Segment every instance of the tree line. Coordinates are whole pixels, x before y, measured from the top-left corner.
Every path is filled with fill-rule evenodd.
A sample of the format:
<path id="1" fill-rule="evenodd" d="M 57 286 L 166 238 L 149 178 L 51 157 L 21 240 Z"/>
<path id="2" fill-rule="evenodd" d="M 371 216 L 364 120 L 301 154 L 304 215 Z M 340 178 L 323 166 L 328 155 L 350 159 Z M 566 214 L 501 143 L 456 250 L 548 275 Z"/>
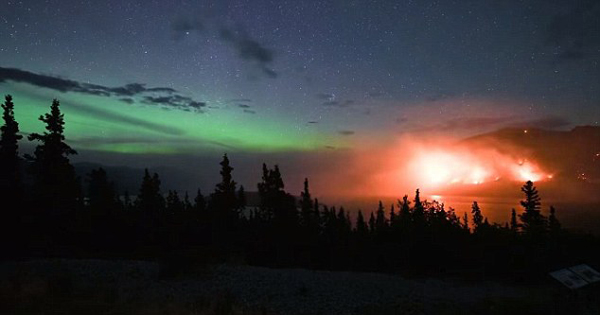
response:
<path id="1" fill-rule="evenodd" d="M 298 198 L 287 192 L 278 166 L 262 165 L 262 177 L 257 185 L 260 204 L 247 206 L 245 189 L 235 182 L 229 157 L 225 154 L 220 164 L 220 180 L 206 197 L 199 189 L 193 198 L 186 193 L 181 197 L 177 191 L 162 191 L 160 176 L 145 169 L 139 190 L 134 198 L 120 195 L 104 169 L 94 169 L 83 179 L 77 177 L 68 156 L 78 153 L 66 143 L 64 134 L 65 122 L 58 100 L 52 102 L 49 112 L 38 118 L 45 126 L 45 132 L 28 134 L 27 140 L 38 143 L 32 155 L 21 156 L 19 152 L 19 125 L 15 118 L 12 97 L 7 95 L 2 106 L 4 123 L 1 127 L 0 152 L 0 196 L 2 205 L 4 258 L 9 259 L 33 257 L 112 257 L 162 259 L 184 262 L 234 260 L 261 266 L 394 272 L 412 274 L 469 274 L 496 276 L 509 276 L 515 279 L 529 279 L 566 264 L 578 262 L 597 263 L 598 259 L 590 248 L 599 244 L 592 236 L 572 233 L 562 228 L 553 206 L 545 216 L 541 210 L 541 199 L 534 183 L 528 181 L 521 188 L 524 197 L 521 210 L 512 209 L 509 222 L 504 224 L 490 223 L 477 202 L 473 202 L 470 219 L 466 212 L 461 218 L 455 210 L 437 201 L 422 200 L 418 188 L 411 199 L 407 194 L 388 207 L 380 201 L 374 211 L 358 211 L 354 219 L 344 207 L 327 206 L 312 196 L 307 178 Z M 82 189 L 82 181 L 86 182 L 87 190 Z"/>

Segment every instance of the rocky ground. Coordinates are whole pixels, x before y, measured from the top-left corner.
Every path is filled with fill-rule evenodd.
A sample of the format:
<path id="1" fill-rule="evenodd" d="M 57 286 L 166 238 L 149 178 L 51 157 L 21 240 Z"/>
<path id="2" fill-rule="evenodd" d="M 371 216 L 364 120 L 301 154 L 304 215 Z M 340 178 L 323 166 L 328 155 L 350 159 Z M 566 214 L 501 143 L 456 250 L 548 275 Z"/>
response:
<path id="1" fill-rule="evenodd" d="M 597 290 L 574 294 L 552 285 L 530 287 L 501 284 L 497 282 L 469 282 L 457 280 L 425 279 L 406 279 L 399 276 L 371 273 L 336 272 L 295 269 L 272 269 L 240 265 L 185 266 L 184 270 L 177 266 L 142 261 L 78 260 L 41 260 L 25 262 L 0 262 L 0 312 L 14 314 L 77 313 L 94 314 L 506 314 L 563 314 L 598 314 L 600 309 L 592 299 Z"/>

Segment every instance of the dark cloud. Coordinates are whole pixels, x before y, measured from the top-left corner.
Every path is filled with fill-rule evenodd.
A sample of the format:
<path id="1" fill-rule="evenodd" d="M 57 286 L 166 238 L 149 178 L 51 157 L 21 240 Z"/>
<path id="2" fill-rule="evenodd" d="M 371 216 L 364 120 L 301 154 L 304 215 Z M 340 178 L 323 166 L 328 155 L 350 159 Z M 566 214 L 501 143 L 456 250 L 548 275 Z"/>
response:
<path id="1" fill-rule="evenodd" d="M 244 104 L 238 104 L 237 106 L 241 108 L 246 108 L 246 109 L 251 107 L 250 105 Z"/>
<path id="2" fill-rule="evenodd" d="M 40 87 L 51 89 L 62 92 L 73 92 L 101 96 L 134 96 L 145 92 L 172 93 L 178 92 L 172 88 L 164 87 L 145 88 L 145 84 L 137 83 L 133 83 L 118 87 L 108 87 L 96 84 L 84 83 L 49 75 L 38 74 L 28 71 L 15 68 L 8 68 L 0 67 L 0 82 L 11 81 L 15 82 L 26 83 Z"/>
<path id="3" fill-rule="evenodd" d="M 600 2 L 596 0 L 575 1 L 571 9 L 556 15 L 551 19 L 546 28 L 546 44 L 556 47 L 560 52 L 557 56 L 558 61 L 566 61 L 583 59 L 595 55 L 600 47 L 600 23 L 598 17 L 600 14 Z"/>
<path id="4" fill-rule="evenodd" d="M 108 88 L 109 91 L 117 95 L 122 96 L 133 96 L 141 93 L 147 91 L 144 84 L 137 83 L 133 83 L 120 87 L 112 88 Z"/>
<path id="5" fill-rule="evenodd" d="M 346 136 L 350 136 L 355 134 L 355 131 L 349 130 L 341 130 L 343 131 L 339 131 L 339 134 Z"/>
<path id="6" fill-rule="evenodd" d="M 208 105 L 204 102 L 202 102 L 191 100 L 187 103 L 187 106 L 197 110 L 201 110 L 200 109 L 205 107 Z"/>
<path id="7" fill-rule="evenodd" d="M 245 113 L 252 114 L 256 114 L 256 111 L 247 109 L 244 109 L 243 112 Z"/>
<path id="8" fill-rule="evenodd" d="M 98 95 L 94 92 L 92 93 L 95 89 L 83 85 L 78 82 L 51 76 L 36 74 L 31 72 L 13 68 L 8 68 L 0 67 L 0 83 L 8 81 L 27 83 L 40 87 L 47 88 L 63 92 L 68 92 L 70 91 Z"/>
<path id="9" fill-rule="evenodd" d="M 194 31 L 205 33 L 212 35 L 216 30 L 216 36 L 222 41 L 230 45 L 237 53 L 240 58 L 247 61 L 255 62 L 258 67 L 265 76 L 272 78 L 278 78 L 278 73 L 271 68 L 271 64 L 274 60 L 275 55 L 273 50 L 265 46 L 255 39 L 251 37 L 245 27 L 239 23 L 234 27 L 224 24 L 222 20 L 225 16 L 218 14 L 205 14 L 202 18 L 188 19 L 178 19 L 172 22 L 171 27 L 174 33 L 174 39 L 180 40 Z"/>
<path id="10" fill-rule="evenodd" d="M 195 101 L 189 97 L 183 96 L 176 94 L 171 95 L 163 96 L 145 96 L 142 101 L 143 103 L 155 105 L 159 105 L 163 106 L 167 108 L 174 108 L 188 111 L 192 109 L 198 112 L 202 112 L 202 109 L 208 105 L 206 103 L 202 102 Z"/>
<path id="11" fill-rule="evenodd" d="M 153 88 L 149 88 L 144 91 L 149 92 L 166 93 L 177 93 L 177 90 L 173 89 L 174 88 L 162 87 L 155 87 Z"/>
<path id="12" fill-rule="evenodd" d="M 308 121 L 307 124 L 318 124 L 318 121 Z"/>
<path id="13" fill-rule="evenodd" d="M 267 48 L 249 36 L 243 29 L 239 28 L 236 30 L 230 28 L 222 27 L 219 32 L 220 39 L 232 45 L 242 59 L 256 62 L 265 75 L 272 78 L 276 78 L 278 75 L 275 71 L 270 68 L 270 64 L 274 59 L 274 53 L 271 49 Z"/>
<path id="14" fill-rule="evenodd" d="M 275 71 L 267 67 L 266 65 L 262 64 L 261 63 L 260 68 L 266 76 L 267 76 L 274 79 L 278 77 L 278 73 Z"/>
<path id="15" fill-rule="evenodd" d="M 129 104 L 133 104 L 135 102 L 134 99 L 130 98 L 120 98 L 119 100 L 122 102 Z"/>
<path id="16" fill-rule="evenodd" d="M 0 67 L 0 83 L 10 81 L 29 84 L 40 87 L 54 90 L 65 93 L 72 92 L 98 96 L 111 97 L 119 97 L 119 101 L 132 105 L 135 101 L 132 97 L 143 96 L 143 102 L 155 104 L 160 103 L 164 105 L 180 109 L 191 108 L 197 111 L 206 106 L 206 103 L 197 101 L 189 97 L 177 94 L 177 90 L 167 87 L 157 87 L 147 88 L 145 84 L 139 83 L 133 83 L 118 87 L 108 87 L 100 85 L 80 82 L 48 75 L 39 74 L 24 70 L 13 68 L 6 68 Z"/>
<path id="17" fill-rule="evenodd" d="M 244 59 L 255 60 L 261 63 L 268 63 L 273 61 L 273 53 L 271 50 L 264 47 L 257 41 L 248 37 L 244 32 L 236 31 L 226 28 L 222 28 L 220 31 L 220 38 L 235 45 L 240 56 Z"/>

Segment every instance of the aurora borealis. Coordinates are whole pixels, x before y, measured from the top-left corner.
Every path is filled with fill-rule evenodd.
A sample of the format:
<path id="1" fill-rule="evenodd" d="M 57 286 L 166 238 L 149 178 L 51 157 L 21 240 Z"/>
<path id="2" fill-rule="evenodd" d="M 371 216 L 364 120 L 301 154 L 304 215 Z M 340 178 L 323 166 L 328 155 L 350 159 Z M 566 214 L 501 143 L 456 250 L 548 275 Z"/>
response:
<path id="1" fill-rule="evenodd" d="M 342 170 L 347 164 L 339 158 L 371 160 L 379 149 L 395 145 L 406 133 L 423 137 L 432 134 L 461 137 L 510 126 L 524 126 L 551 129 L 600 124 L 600 26 L 597 18 L 600 8 L 598 1 L 459 1 L 275 1 L 259 0 L 203 1 L 1 1 L 0 5 L 0 93 L 14 95 L 15 111 L 22 133 L 40 132 L 42 126 L 36 117 L 46 112 L 53 98 L 60 99 L 67 121 L 66 135 L 74 148 L 95 157 L 95 162 L 117 164 L 121 156 L 141 156 L 157 165 L 169 164 L 168 156 L 218 156 L 224 152 L 239 156 L 238 165 L 254 165 L 258 157 L 283 166 L 299 189 L 303 175 L 316 177 L 331 164 Z M 251 186 L 257 177 L 253 173 L 238 180 Z M 327 186 L 326 178 L 315 178 L 317 187 Z"/>

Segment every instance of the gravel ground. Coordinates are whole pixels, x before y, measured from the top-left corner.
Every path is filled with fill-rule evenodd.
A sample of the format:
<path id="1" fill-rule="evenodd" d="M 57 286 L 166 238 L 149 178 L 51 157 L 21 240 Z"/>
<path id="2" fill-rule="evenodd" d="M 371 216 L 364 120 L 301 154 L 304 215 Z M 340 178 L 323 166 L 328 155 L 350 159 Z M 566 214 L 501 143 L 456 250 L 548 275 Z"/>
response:
<path id="1" fill-rule="evenodd" d="M 299 269 L 275 269 L 238 265 L 218 265 L 199 268 L 188 276 L 162 277 L 159 263 L 140 261 L 71 260 L 40 260 L 27 262 L 10 262 L 0 263 L 0 292 L 14 289 L 17 282 L 21 291 L 37 291 L 67 290 L 71 292 L 88 292 L 109 287 L 118 303 L 172 303 L 186 305 L 218 296 L 228 295 L 236 304 L 253 309 L 263 309 L 274 314 L 354 314 L 375 313 L 383 306 L 402 314 L 435 314 L 442 308 L 451 313 L 462 313 L 460 308 L 487 299 L 516 299 L 528 295 L 527 288 L 506 286 L 496 283 L 484 283 L 470 284 L 465 282 L 433 279 L 406 279 L 399 276 L 371 273 L 315 271 Z"/>

